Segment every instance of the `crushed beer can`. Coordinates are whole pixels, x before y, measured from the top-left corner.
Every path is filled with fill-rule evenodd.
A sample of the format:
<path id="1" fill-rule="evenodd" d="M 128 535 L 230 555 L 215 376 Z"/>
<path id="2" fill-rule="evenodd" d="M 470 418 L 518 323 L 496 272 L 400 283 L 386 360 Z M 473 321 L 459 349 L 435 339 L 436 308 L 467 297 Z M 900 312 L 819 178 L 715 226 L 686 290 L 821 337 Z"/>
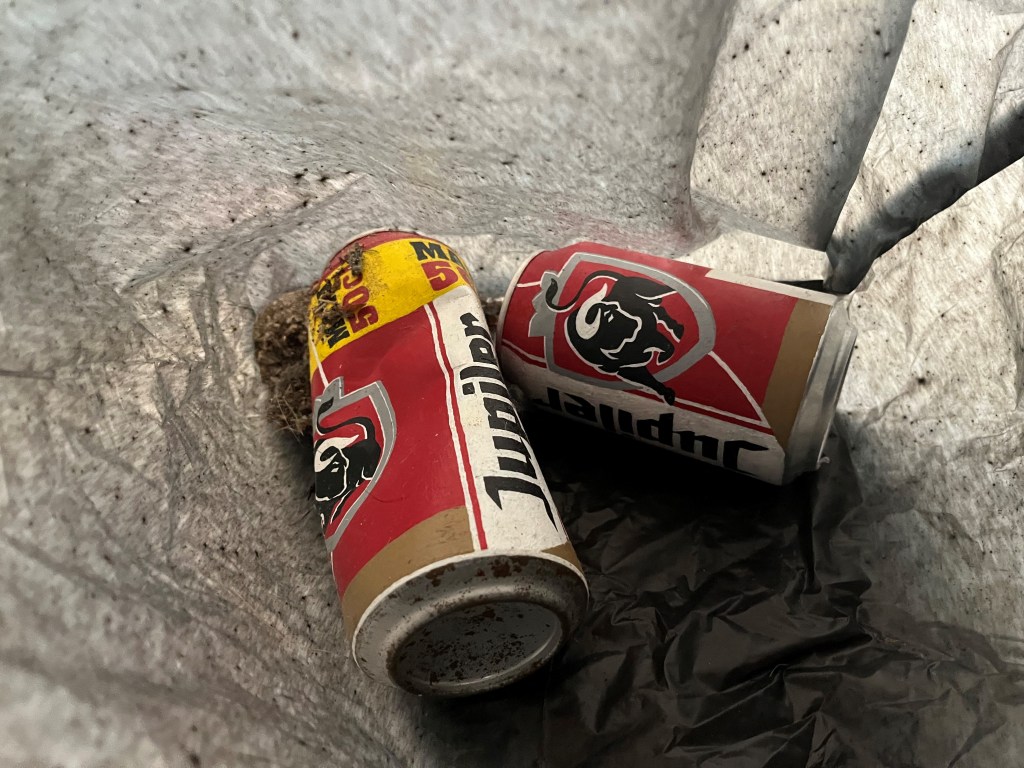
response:
<path id="1" fill-rule="evenodd" d="M 843 302 L 835 296 L 590 242 L 536 254 L 520 268 L 506 295 L 498 327 L 502 370 L 535 406 L 772 483 L 783 484 L 819 466 L 856 335 Z"/>
<path id="2" fill-rule="evenodd" d="M 439 241 L 410 232 L 380 231 L 357 237 L 331 259 L 311 298 L 309 320 L 316 503 L 340 598 L 345 627 L 356 662 L 370 676 L 422 694 L 462 695 L 496 688 L 531 673 L 554 654 L 582 618 L 588 601 L 587 584 L 497 365 L 493 342 L 469 271 L 457 252 Z"/>

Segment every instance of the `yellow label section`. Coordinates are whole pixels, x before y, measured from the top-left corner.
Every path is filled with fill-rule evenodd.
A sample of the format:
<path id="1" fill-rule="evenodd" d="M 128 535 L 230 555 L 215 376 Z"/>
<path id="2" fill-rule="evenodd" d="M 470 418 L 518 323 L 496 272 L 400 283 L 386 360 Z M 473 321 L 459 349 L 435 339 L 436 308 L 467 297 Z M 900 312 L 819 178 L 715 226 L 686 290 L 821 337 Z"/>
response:
<path id="1" fill-rule="evenodd" d="M 321 362 L 331 353 L 382 326 L 408 314 L 461 285 L 475 287 L 465 264 L 453 249 L 435 240 L 419 237 L 389 241 L 365 250 L 357 244 L 350 248 L 346 258 L 318 286 L 310 303 L 309 316 L 310 336 L 316 351 L 316 359 L 311 359 L 311 375 L 315 372 L 318 358 Z"/>

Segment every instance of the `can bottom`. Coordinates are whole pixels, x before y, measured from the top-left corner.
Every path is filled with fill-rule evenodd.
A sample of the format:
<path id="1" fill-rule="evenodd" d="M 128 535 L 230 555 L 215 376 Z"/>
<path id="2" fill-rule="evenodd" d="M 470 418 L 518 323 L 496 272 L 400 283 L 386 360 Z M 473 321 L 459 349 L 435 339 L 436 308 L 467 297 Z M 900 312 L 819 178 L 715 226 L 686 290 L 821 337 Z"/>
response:
<path id="1" fill-rule="evenodd" d="M 570 636 L 585 612 L 588 598 L 586 584 L 580 572 L 564 559 L 544 553 L 474 553 L 449 558 L 388 587 L 370 606 L 351 637 L 354 656 L 361 669 L 375 679 L 389 682 L 417 694 L 459 696 L 493 690 L 530 674 L 550 659 Z"/>
<path id="2" fill-rule="evenodd" d="M 396 655 L 392 673 L 405 687 L 424 693 L 455 695 L 498 687 L 528 674 L 542 666 L 561 644 L 564 634 L 559 617 L 545 606 L 517 599 L 459 608 L 438 616 L 406 639 Z"/>

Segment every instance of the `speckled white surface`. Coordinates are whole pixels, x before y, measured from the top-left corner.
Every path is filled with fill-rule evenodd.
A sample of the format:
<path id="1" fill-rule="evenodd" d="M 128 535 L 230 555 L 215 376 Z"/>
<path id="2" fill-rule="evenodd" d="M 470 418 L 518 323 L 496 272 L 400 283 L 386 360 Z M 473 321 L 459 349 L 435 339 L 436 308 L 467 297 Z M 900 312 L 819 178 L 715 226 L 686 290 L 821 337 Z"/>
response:
<path id="1" fill-rule="evenodd" d="M 719 52 L 700 123 L 693 165 L 692 183 L 696 198 L 743 229 L 759 228 L 799 245 L 823 250 L 850 189 L 900 52 L 912 3 L 907 0 L 823 0 L 779 3 L 772 0 L 750 0 L 738 3 L 733 24 Z"/>
<path id="2" fill-rule="evenodd" d="M 828 263 L 825 252 L 799 246 L 761 234 L 737 229 L 728 229 L 686 254 L 681 259 L 691 263 L 753 276 L 761 279 L 783 281 L 816 281 L 821 279 Z"/>
<path id="3" fill-rule="evenodd" d="M 906 40 L 886 99 L 851 192 L 827 247 L 834 269 L 829 282 L 837 290 L 849 291 L 858 283 L 874 258 L 970 188 L 1024 153 L 1024 97 L 1019 89 L 1024 55 L 1024 2 L 1009 0 L 920 0 L 914 8 Z"/>
<path id="4" fill-rule="evenodd" d="M 914 615 L 968 627 L 997 638 L 1024 638 L 1024 525 L 1024 224 L 1024 159 L 973 189 L 877 261 L 866 282 L 851 298 L 851 319 L 860 331 L 852 370 L 840 403 L 838 419 L 849 441 L 867 507 L 885 510 L 883 530 L 864 556 L 880 574 L 874 583 L 894 605 L 906 605 Z"/>
<path id="5" fill-rule="evenodd" d="M 472 262 L 484 293 L 500 294 L 518 261 L 533 250 L 587 237 L 677 257 L 726 230 L 698 259 L 769 276 L 806 280 L 821 274 L 821 252 L 760 243 L 730 229 L 738 220 L 821 248 L 864 146 L 898 40 L 898 15 L 873 2 L 834 29 L 793 2 L 779 4 L 741 3 L 730 34 L 728 3 L 519 3 L 485 8 L 475 3 L 175 3 L 10 0 L 0 16 L 0 763 L 48 765 L 271 765 L 434 766 L 494 764 L 494 752 L 452 736 L 459 719 L 428 713 L 417 700 L 367 682 L 348 661 L 329 566 L 309 511 L 306 455 L 267 424 L 249 337 L 254 313 L 276 293 L 311 280 L 335 248 L 351 235 L 383 224 L 416 227 L 446 239 Z M 920 619 L 933 614 L 1007 634 L 1020 616 L 1020 524 L 1010 507 L 1019 457 L 1021 262 L 1011 217 L 1019 167 L 976 190 L 961 226 L 947 216 L 919 246 L 913 241 L 884 258 L 857 311 L 864 331 L 844 402 L 845 420 L 874 503 L 892 505 L 891 540 L 927 535 L 892 565 Z M 697 158 L 693 183 L 730 209 L 694 214 L 688 175 L 708 84 L 712 92 L 700 133 L 724 154 Z M 506 765 L 536 765 L 535 722 L 501 734 Z M 969 43 L 997 51 L 1008 18 L 981 23 Z M 946 582 L 912 591 L 913 573 L 941 560 Z M 999 114 L 1014 115 L 1015 93 L 1005 73 L 996 90 Z M 941 544 L 958 522 L 969 534 L 963 559 Z M 876 186 L 867 185 L 862 212 L 884 204 Z M 735 53 L 745 69 L 709 76 Z M 734 47 L 746 34 L 752 43 L 749 62 Z M 938 526 L 921 510 L 948 507 Z M 881 148 L 868 150 L 880 169 L 887 160 Z"/>

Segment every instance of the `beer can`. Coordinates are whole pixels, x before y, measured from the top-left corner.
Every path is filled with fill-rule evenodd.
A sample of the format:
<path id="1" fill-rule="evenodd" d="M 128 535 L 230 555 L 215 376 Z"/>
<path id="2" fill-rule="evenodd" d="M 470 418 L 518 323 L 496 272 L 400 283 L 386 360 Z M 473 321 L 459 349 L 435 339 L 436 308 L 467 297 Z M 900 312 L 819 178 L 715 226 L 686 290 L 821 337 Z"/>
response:
<path id="1" fill-rule="evenodd" d="M 495 350 L 470 273 L 458 254 L 442 242 L 410 232 L 380 231 L 360 236 L 343 247 L 330 261 L 311 297 L 308 319 L 314 430 L 315 499 L 341 602 L 344 625 L 357 665 L 370 676 L 421 694 L 460 695 L 497 688 L 535 670 L 555 653 L 584 615 L 588 598 L 586 581 L 498 368 Z"/>
<path id="2" fill-rule="evenodd" d="M 522 266 L 508 290 L 498 324 L 499 349 L 503 372 L 538 407 L 778 485 L 818 466 L 856 337 L 843 302 L 831 295 L 590 242 L 536 254 Z"/>

